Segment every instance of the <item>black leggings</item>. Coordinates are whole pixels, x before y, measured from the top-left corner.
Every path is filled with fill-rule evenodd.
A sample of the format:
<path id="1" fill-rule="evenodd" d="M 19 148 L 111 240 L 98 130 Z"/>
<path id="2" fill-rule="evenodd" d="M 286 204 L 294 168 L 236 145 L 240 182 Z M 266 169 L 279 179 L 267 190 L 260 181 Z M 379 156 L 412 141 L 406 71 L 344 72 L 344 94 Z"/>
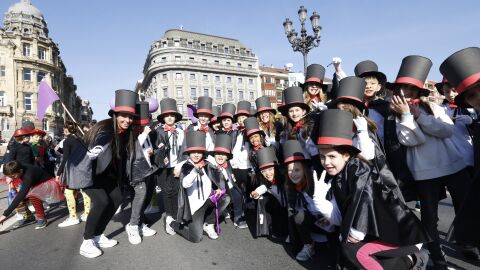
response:
<path id="1" fill-rule="evenodd" d="M 162 196 L 164 207 L 165 212 L 167 216 L 171 216 L 175 219 L 177 218 L 178 206 L 178 198 L 179 180 L 174 178 L 173 172 L 174 168 L 166 168 L 158 170 L 160 171 L 155 175 L 157 184 L 161 187 L 162 192 Z"/>
<path id="2" fill-rule="evenodd" d="M 122 193 L 115 179 L 107 178 L 106 178 L 96 180 L 94 186 L 84 189 L 84 192 L 91 198 L 91 208 L 85 225 L 84 238 L 85 240 L 92 239 L 96 236 L 103 234 L 106 227 L 120 205 L 122 201 Z"/>

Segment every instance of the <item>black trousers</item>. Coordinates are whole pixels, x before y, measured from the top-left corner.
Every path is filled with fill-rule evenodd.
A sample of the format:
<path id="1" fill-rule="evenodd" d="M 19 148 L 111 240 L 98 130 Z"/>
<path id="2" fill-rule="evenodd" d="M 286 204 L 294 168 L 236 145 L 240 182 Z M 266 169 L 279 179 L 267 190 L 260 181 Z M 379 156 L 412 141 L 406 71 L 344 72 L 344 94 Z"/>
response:
<path id="1" fill-rule="evenodd" d="M 162 191 L 162 198 L 166 215 L 175 218 L 177 217 L 178 207 L 178 198 L 179 180 L 174 178 L 173 172 L 174 168 L 164 168 L 159 170 L 159 172 L 155 175 L 157 178 L 157 184 L 161 187 Z"/>
<path id="2" fill-rule="evenodd" d="M 453 174 L 429 180 L 421 180 L 415 182 L 421 206 L 421 222 L 432 239 L 433 241 L 427 244 L 432 260 L 436 263 L 445 263 L 445 259 L 441 250 L 439 234 L 437 229 L 438 219 L 438 205 L 440 192 L 440 188 L 445 185 L 449 191 L 452 198 L 455 214 L 459 211 L 467 194 L 468 187 L 471 181 L 468 173 L 466 169 L 463 169 Z"/>
<path id="3" fill-rule="evenodd" d="M 104 233 L 106 227 L 120 205 L 122 201 L 122 194 L 116 180 L 111 178 L 105 178 L 96 180 L 93 186 L 82 190 L 91 198 L 91 208 L 86 222 L 84 234 L 84 239 L 91 239 Z"/>
<path id="4" fill-rule="evenodd" d="M 237 186 L 239 187 L 244 194 L 248 191 L 248 189 L 251 185 L 248 173 L 250 171 L 247 169 L 233 169 L 233 173 L 235 177 Z"/>

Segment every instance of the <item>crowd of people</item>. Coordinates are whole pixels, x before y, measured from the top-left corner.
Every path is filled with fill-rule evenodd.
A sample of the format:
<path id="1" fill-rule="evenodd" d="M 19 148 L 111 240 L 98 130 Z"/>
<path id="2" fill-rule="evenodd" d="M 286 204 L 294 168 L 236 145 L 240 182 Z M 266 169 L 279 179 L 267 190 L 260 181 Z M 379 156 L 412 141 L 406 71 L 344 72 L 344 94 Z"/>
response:
<path id="1" fill-rule="evenodd" d="M 268 96 L 257 97 L 255 104 L 245 101 L 215 105 L 209 96 L 199 96 L 192 123 L 185 128 L 178 123 L 183 119 L 174 98 L 165 98 L 160 101 L 160 112 L 148 102 L 140 101 L 136 93 L 129 90 L 116 90 L 114 105 L 109 112 L 110 117 L 97 123 L 80 136 L 76 122 L 66 121 L 64 128 L 65 139 L 55 148 L 39 141 L 44 132 L 27 125 L 16 131 L 3 165 L 3 172 L 13 193 L 10 205 L 0 218 L 0 223 L 16 210 L 19 226 L 34 220 L 27 203 L 35 208 L 36 230 L 47 226 L 43 202 L 58 202 L 66 198 L 69 215 L 58 227 L 72 226 L 86 221 L 80 254 L 88 258 L 100 257 L 104 249 L 119 244 L 116 240 L 107 238 L 104 233 L 108 223 L 126 200 L 131 202 L 131 215 L 125 230 L 131 245 L 141 244 L 143 238 L 155 235 L 146 210 L 156 206 L 156 196 L 162 196 L 165 232 L 195 243 L 202 241 L 204 233 L 211 239 L 219 238 L 222 220 L 230 218 L 239 229 L 251 228 L 254 237 L 270 237 L 283 240 L 290 245 L 298 261 L 306 261 L 314 257 L 316 242 L 328 245 L 330 265 L 345 269 L 425 269 L 429 258 L 436 269 L 447 269 L 447 262 L 441 247 L 437 227 L 439 202 L 450 193 L 456 217 L 448 240 L 454 241 L 465 256 L 478 260 L 479 226 L 478 148 L 480 132 L 477 113 L 480 108 L 480 48 L 470 47 L 454 53 L 439 66 L 444 79 L 435 87 L 446 98 L 441 104 L 428 100 L 431 91 L 423 87 L 433 62 L 424 56 L 411 55 L 403 59 L 396 79 L 389 83 L 374 61 L 366 60 L 357 64 L 353 76 L 347 76 L 336 59 L 333 87 L 324 83 L 325 68 L 318 64 L 308 65 L 304 83 L 284 89 L 282 105 L 274 109 Z M 84 213 L 77 217 L 76 198 L 79 192 L 83 196 Z M 51 163 L 60 150 L 63 158 L 55 173 Z M 417 201 L 420 218 L 406 205 L 410 201 Z"/>

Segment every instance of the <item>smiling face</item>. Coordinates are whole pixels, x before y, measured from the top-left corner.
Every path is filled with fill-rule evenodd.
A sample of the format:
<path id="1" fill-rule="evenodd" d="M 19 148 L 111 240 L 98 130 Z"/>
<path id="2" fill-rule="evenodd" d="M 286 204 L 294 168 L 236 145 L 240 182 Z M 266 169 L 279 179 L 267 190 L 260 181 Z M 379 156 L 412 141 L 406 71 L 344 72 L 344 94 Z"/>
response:
<path id="1" fill-rule="evenodd" d="M 203 152 L 195 151 L 189 154 L 190 159 L 195 163 L 197 163 L 201 161 L 203 157 Z"/>
<path id="2" fill-rule="evenodd" d="M 165 124 L 169 126 L 173 126 L 174 124 L 176 119 L 174 114 L 167 114 L 164 116 L 164 120 Z"/>
<path id="3" fill-rule="evenodd" d="M 248 117 L 244 115 L 239 115 L 237 118 L 237 122 L 238 126 L 242 126 L 240 127 L 244 126 L 244 120 Z"/>
<path id="4" fill-rule="evenodd" d="M 346 153 L 342 154 L 332 148 L 319 148 L 320 152 L 320 160 L 322 165 L 325 169 L 327 173 L 328 174 L 332 176 L 336 175 L 342 171 L 350 158 L 350 155 Z"/>
<path id="5" fill-rule="evenodd" d="M 320 83 L 316 82 L 307 82 L 306 85 L 308 93 L 312 96 L 318 95 L 320 93 L 321 85 Z"/>
<path id="6" fill-rule="evenodd" d="M 367 77 L 363 80 L 365 80 L 366 84 L 364 92 L 364 99 L 369 100 L 373 99 L 378 91 L 380 91 L 381 87 L 381 85 L 376 77 Z"/>
<path id="7" fill-rule="evenodd" d="M 288 113 L 289 119 L 295 123 L 299 122 L 302 118 L 304 115 L 306 111 L 300 107 L 296 106 L 292 106 L 294 107 L 289 108 Z"/>
<path id="8" fill-rule="evenodd" d="M 39 142 L 41 137 L 39 134 L 33 134 L 30 139 L 30 142 L 35 143 Z"/>
<path id="9" fill-rule="evenodd" d="M 216 161 L 218 165 L 220 165 L 224 164 L 227 160 L 227 155 L 223 154 L 220 154 L 218 153 L 214 155 L 215 161 Z"/>
<path id="10" fill-rule="evenodd" d="M 121 113 L 117 113 L 116 118 L 117 123 L 117 127 L 121 129 L 128 129 L 133 122 L 133 115 L 127 113 L 119 112 Z"/>
<path id="11" fill-rule="evenodd" d="M 275 176 L 275 171 L 274 167 L 271 167 L 261 170 L 262 175 L 264 176 L 267 181 L 272 182 L 274 180 Z"/>
<path id="12" fill-rule="evenodd" d="M 288 163 L 287 168 L 288 177 L 294 184 L 298 184 L 299 183 L 305 178 L 305 174 L 302 163 L 298 161 L 294 162 L 292 162 Z"/>
<path id="13" fill-rule="evenodd" d="M 458 95 L 458 94 L 455 89 L 455 88 L 446 83 L 444 83 L 442 88 L 445 98 L 450 102 L 454 102 L 455 97 Z"/>
<path id="14" fill-rule="evenodd" d="M 265 111 L 260 113 L 260 118 L 263 124 L 265 124 L 269 123 L 270 119 L 270 113 L 269 111 Z"/>
<path id="15" fill-rule="evenodd" d="M 258 133 L 252 135 L 248 137 L 250 144 L 255 147 L 257 147 L 262 144 L 261 137 Z"/>
<path id="16" fill-rule="evenodd" d="M 406 84 L 400 84 L 398 88 L 394 91 L 395 95 L 399 95 L 400 96 L 401 91 L 403 91 L 405 98 L 407 102 L 419 98 L 419 92 L 418 88 L 412 85 Z"/>
<path id="17" fill-rule="evenodd" d="M 223 118 L 222 121 L 222 126 L 226 129 L 230 129 L 232 126 L 232 119 L 230 118 Z"/>
<path id="18" fill-rule="evenodd" d="M 198 120 L 200 124 L 204 126 L 208 125 L 209 122 L 211 117 L 209 114 L 201 113 L 199 113 L 198 116 Z"/>

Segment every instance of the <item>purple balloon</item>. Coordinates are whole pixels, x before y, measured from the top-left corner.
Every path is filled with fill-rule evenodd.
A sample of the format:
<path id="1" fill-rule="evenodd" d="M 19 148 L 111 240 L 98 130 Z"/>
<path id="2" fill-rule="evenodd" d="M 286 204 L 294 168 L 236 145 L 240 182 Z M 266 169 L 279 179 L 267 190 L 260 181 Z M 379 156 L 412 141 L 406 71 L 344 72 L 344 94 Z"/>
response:
<path id="1" fill-rule="evenodd" d="M 156 112 L 158 110 L 159 104 L 157 100 L 155 98 L 149 97 L 150 98 L 146 98 L 145 101 L 149 103 L 149 112 L 152 113 Z"/>
<path id="2" fill-rule="evenodd" d="M 109 104 L 111 109 L 113 110 L 115 107 L 115 96 L 114 96 L 110 99 Z"/>

